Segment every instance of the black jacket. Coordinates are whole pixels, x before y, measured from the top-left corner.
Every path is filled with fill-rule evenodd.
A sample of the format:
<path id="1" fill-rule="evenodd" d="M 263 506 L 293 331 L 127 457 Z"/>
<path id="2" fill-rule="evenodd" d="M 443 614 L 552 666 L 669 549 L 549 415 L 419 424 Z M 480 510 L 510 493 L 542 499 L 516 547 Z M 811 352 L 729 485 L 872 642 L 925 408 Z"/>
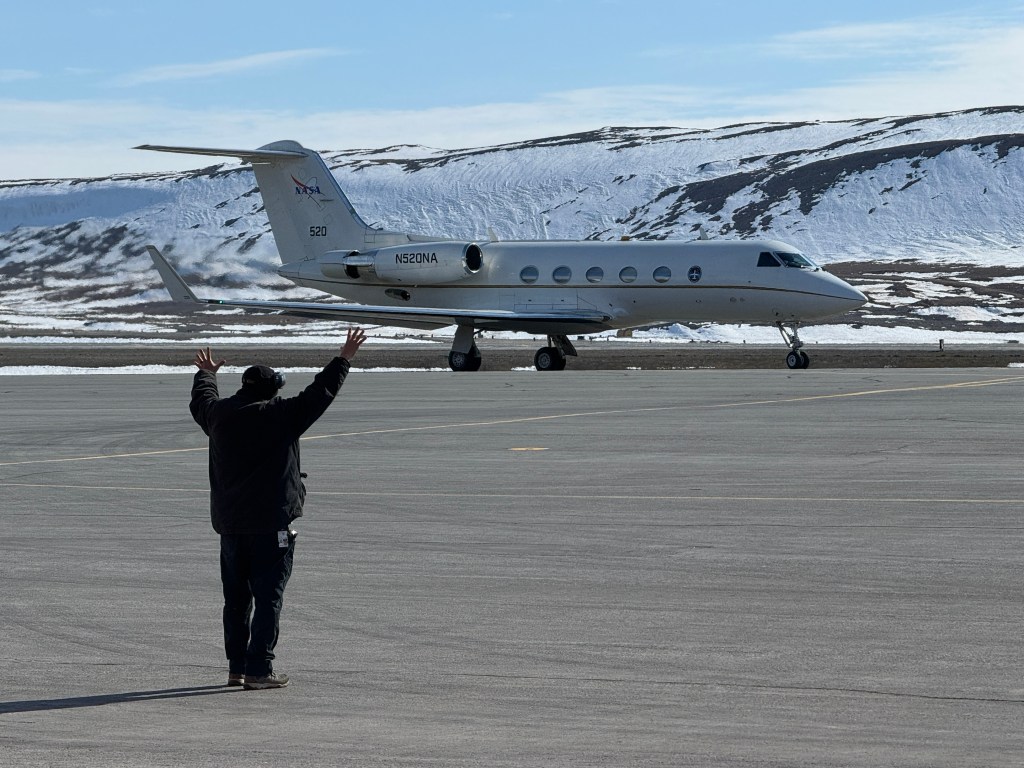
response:
<path id="1" fill-rule="evenodd" d="M 195 375 L 190 404 L 191 415 L 209 437 L 209 471 L 211 490 L 211 518 L 214 529 L 221 534 L 267 533 L 286 529 L 291 521 L 301 515 L 305 491 L 300 474 L 299 438 L 327 409 L 340 389 L 349 370 L 349 362 L 338 356 L 330 362 L 301 393 L 291 398 L 261 399 L 243 388 L 231 397 L 219 399 L 216 374 L 200 370 Z"/>

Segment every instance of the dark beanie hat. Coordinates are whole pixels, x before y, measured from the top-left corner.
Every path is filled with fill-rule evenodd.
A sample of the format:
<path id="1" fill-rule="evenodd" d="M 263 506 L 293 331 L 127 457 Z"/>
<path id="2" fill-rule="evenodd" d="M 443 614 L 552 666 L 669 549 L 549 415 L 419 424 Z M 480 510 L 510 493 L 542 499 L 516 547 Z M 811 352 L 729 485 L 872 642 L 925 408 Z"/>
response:
<path id="1" fill-rule="evenodd" d="M 284 386 L 285 382 L 285 375 L 265 365 L 255 365 L 250 367 L 243 373 L 242 382 L 244 388 L 251 388 L 257 391 L 272 394 Z"/>

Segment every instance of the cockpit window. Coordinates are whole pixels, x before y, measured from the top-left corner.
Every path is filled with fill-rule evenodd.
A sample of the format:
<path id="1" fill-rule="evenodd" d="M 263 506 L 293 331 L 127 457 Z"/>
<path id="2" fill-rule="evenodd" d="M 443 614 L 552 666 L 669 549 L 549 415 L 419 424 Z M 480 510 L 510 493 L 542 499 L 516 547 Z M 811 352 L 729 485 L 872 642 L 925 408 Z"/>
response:
<path id="1" fill-rule="evenodd" d="M 759 258 L 757 266 L 760 267 L 779 267 L 782 265 L 771 252 L 760 252 Z"/>
<path id="2" fill-rule="evenodd" d="M 821 269 L 819 267 L 800 253 L 790 252 L 775 252 L 775 256 L 779 258 L 786 267 L 815 270 Z"/>

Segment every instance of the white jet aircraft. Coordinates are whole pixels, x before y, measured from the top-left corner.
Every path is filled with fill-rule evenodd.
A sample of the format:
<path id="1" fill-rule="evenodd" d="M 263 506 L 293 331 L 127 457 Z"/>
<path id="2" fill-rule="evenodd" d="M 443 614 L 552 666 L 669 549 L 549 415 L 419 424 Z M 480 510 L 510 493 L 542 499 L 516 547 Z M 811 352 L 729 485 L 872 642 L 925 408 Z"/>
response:
<path id="1" fill-rule="evenodd" d="M 174 301 L 188 302 L 423 329 L 457 327 L 448 360 L 452 371 L 478 371 L 482 359 L 474 340 L 478 331 L 514 331 L 547 336 L 548 343 L 534 355 L 537 370 L 564 370 L 567 355 L 576 356 L 569 335 L 687 322 L 775 324 L 791 350 L 785 360 L 789 368 L 808 368 L 809 359 L 798 336 L 798 325 L 854 310 L 868 301 L 861 292 L 817 266 L 794 247 L 775 240 L 713 241 L 460 241 L 370 228 L 359 216 L 319 154 L 293 141 L 278 141 L 253 151 L 144 145 L 137 149 L 240 158 L 252 165 L 282 262 L 277 273 L 293 281 L 358 303 L 198 299 L 154 246 L 148 249 Z"/>

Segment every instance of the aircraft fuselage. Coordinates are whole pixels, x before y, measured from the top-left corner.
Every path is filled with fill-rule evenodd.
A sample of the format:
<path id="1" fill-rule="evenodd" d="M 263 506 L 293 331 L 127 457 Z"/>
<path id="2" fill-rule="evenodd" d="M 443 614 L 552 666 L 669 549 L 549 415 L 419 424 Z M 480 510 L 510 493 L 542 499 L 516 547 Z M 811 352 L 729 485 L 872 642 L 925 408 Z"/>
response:
<path id="1" fill-rule="evenodd" d="M 481 267 L 457 280 L 431 282 L 431 243 L 419 244 L 393 256 L 419 267 L 407 276 L 385 279 L 367 270 L 355 270 L 356 277 L 326 276 L 322 262 L 313 259 L 283 265 L 278 272 L 298 284 L 361 303 L 380 305 L 496 309 L 519 313 L 587 310 L 607 315 L 609 329 L 682 322 L 772 323 L 813 321 L 854 309 L 864 303 L 863 295 L 838 278 L 811 264 L 797 268 L 761 258 L 762 253 L 798 254 L 798 249 L 778 241 L 696 241 L 525 241 L 480 243 Z"/>

